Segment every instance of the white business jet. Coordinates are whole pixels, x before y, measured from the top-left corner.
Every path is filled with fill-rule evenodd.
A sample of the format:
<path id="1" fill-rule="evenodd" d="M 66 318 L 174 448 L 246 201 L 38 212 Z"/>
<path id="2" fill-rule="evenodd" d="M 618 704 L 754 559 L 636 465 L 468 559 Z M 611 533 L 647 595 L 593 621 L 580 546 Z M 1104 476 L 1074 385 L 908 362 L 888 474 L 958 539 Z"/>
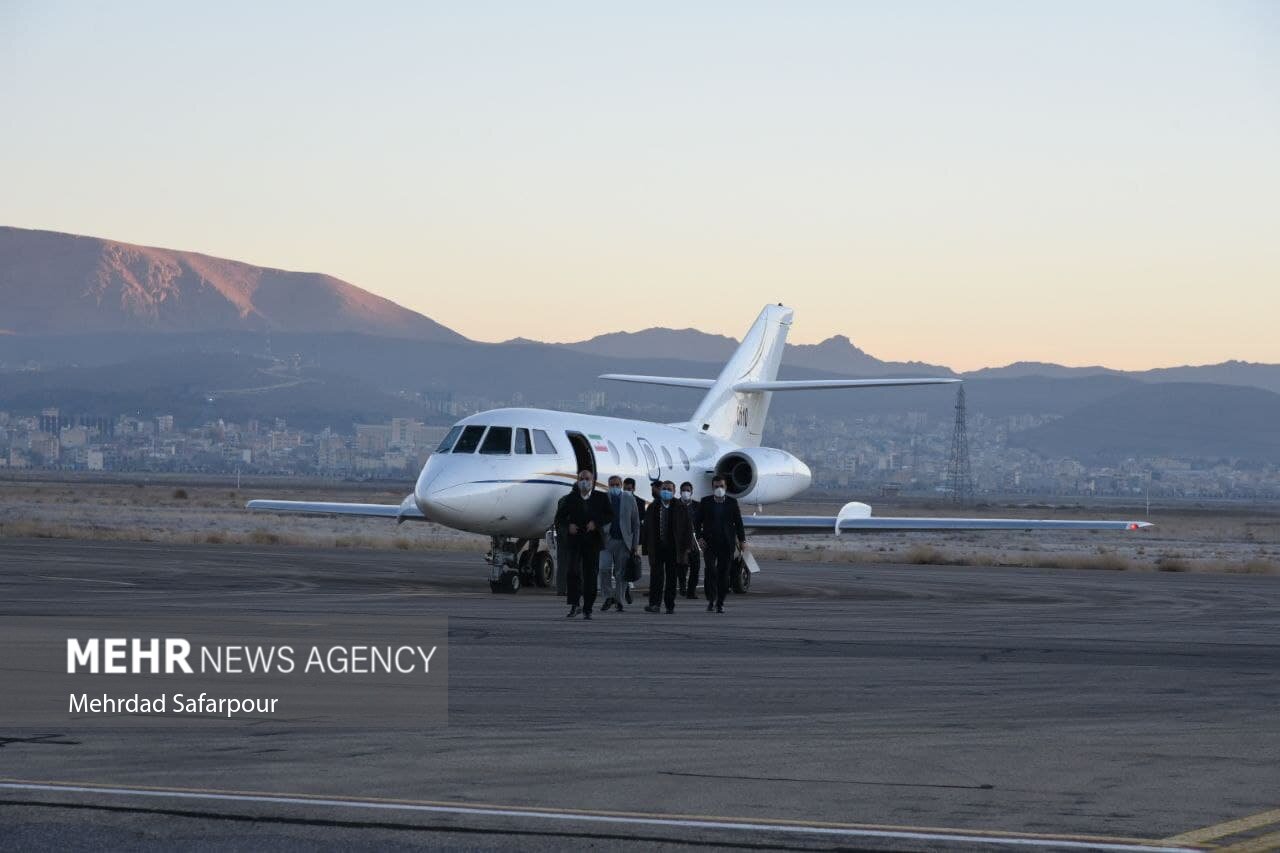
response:
<path id="1" fill-rule="evenodd" d="M 717 379 L 605 374 L 604 379 L 664 386 L 708 389 L 688 423 L 666 424 L 528 408 L 495 409 L 464 418 L 453 427 L 423 467 L 412 493 L 397 505 L 265 500 L 249 501 L 250 510 L 384 517 L 402 521 L 428 521 L 491 537 L 490 586 L 494 592 L 516 592 L 524 581 L 545 587 L 554 579 L 554 517 L 558 500 L 572 488 L 581 469 L 595 472 L 598 489 L 614 474 L 643 483 L 660 479 L 693 482 L 697 496 L 709 494 L 712 476 L 724 476 L 728 493 L 746 505 L 774 504 L 797 496 L 811 484 L 811 472 L 804 462 L 784 450 L 759 446 L 773 392 L 943 384 L 961 381 L 948 378 L 781 380 L 776 378 L 794 311 L 781 305 L 766 305 Z M 876 517 L 866 503 L 851 502 L 835 516 L 744 515 L 743 524 L 751 535 L 874 531 L 1081 529 L 1135 530 L 1150 525 L 1135 521 Z M 735 591 L 747 591 L 755 560 L 740 559 L 731 576 Z"/>

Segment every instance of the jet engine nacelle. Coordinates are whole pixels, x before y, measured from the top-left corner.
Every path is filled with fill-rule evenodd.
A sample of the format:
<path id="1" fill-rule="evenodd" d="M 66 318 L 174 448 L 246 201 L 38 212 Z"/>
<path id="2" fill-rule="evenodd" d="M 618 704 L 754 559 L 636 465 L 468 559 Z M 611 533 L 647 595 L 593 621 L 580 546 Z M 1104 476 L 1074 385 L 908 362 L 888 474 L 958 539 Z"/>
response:
<path id="1" fill-rule="evenodd" d="M 787 500 L 799 494 L 810 486 L 812 478 L 809 467 L 796 457 L 784 451 L 772 448 L 757 447 L 736 450 L 726 454 L 717 461 L 715 469 L 716 474 L 725 478 L 727 494 L 747 503 L 767 504 Z"/>

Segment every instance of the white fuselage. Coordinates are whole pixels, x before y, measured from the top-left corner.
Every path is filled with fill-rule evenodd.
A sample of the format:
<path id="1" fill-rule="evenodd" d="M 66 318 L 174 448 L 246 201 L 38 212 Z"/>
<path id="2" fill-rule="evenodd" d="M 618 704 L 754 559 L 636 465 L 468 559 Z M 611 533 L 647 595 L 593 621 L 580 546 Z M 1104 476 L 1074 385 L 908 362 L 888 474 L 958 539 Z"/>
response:
<path id="1" fill-rule="evenodd" d="M 527 408 L 507 408 L 479 413 L 457 422 L 441 451 L 428 458 L 414 487 L 414 501 L 427 519 L 456 529 L 493 536 L 531 538 L 541 537 L 552 525 L 558 500 L 574 485 L 579 469 L 595 467 L 597 488 L 605 488 L 610 476 L 635 479 L 639 496 L 648 501 L 651 480 L 691 481 L 697 499 L 709 494 L 718 460 L 740 448 L 736 444 L 692 431 L 684 426 Z M 802 462 L 782 452 L 756 448 L 788 458 L 787 473 L 771 478 L 771 499 L 781 500 L 807 489 L 811 476 Z M 488 442 L 490 427 L 511 430 L 495 433 L 496 441 Z M 527 441 L 519 433 L 528 430 Z"/>

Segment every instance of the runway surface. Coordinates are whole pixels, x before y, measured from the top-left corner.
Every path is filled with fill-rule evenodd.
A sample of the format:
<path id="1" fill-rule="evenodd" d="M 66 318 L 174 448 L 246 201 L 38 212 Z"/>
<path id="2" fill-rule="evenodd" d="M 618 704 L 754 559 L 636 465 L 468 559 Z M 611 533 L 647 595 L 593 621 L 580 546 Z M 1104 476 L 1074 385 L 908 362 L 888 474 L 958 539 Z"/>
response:
<path id="1" fill-rule="evenodd" d="M 543 590 L 492 596 L 478 555 L 6 540 L 0 542 L 0 615 L 131 614 L 189 615 L 342 613 L 412 630 L 415 619 L 450 617 L 449 726 L 426 731 L 317 731 L 279 720 L 225 731 L 102 733 L 65 728 L 0 732 L 0 848 L 276 849 L 433 847 L 454 849 L 689 848 L 732 846 L 765 849 L 1116 849 L 1265 844 L 1279 828 L 1280 739 L 1280 577 L 783 563 L 766 564 L 748 595 L 731 597 L 723 616 L 682 600 L 673 616 L 630 612 L 566 621 L 561 602 Z M 19 678 L 13 661 L 0 662 L 6 690 Z"/>

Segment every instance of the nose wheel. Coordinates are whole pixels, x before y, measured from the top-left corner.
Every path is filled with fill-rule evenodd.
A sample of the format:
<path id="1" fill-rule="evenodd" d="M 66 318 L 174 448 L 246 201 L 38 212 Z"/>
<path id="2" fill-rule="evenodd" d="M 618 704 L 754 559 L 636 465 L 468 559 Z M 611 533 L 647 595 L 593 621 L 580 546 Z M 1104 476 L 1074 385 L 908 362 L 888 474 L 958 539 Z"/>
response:
<path id="1" fill-rule="evenodd" d="M 508 570 L 501 573 L 498 579 L 490 580 L 490 588 L 493 593 L 507 593 L 512 594 L 517 592 L 521 586 L 521 582 L 519 572 L 512 570 Z"/>

